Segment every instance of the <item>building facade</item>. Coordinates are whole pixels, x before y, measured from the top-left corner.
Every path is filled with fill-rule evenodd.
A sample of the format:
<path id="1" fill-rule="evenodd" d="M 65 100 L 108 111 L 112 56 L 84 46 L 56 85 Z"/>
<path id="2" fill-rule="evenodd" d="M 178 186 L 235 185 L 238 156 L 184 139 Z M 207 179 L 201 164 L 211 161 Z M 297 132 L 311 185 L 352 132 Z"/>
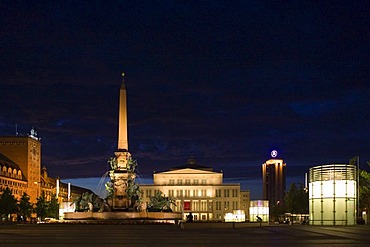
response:
<path id="1" fill-rule="evenodd" d="M 243 210 L 245 214 L 245 218 L 248 219 L 249 219 L 250 205 L 250 191 L 248 190 L 246 191 L 240 191 L 240 210 Z"/>
<path id="2" fill-rule="evenodd" d="M 0 194 L 8 187 L 12 192 L 15 198 L 18 200 L 20 199 L 24 192 L 27 192 L 28 186 L 27 180 L 25 178 L 22 171 L 18 165 L 0 153 Z"/>
<path id="3" fill-rule="evenodd" d="M 286 189 L 286 163 L 284 163 L 283 159 L 274 158 L 266 161 L 262 166 L 263 193 L 263 200 L 269 200 L 269 206 L 271 207 L 279 203 L 283 202 L 284 197 Z"/>
<path id="4" fill-rule="evenodd" d="M 4 156 L 14 164 L 18 166 L 22 174 L 23 178 L 27 183 L 27 193 L 30 197 L 30 202 L 35 203 L 38 196 L 40 192 L 40 188 L 41 156 L 41 143 L 34 129 L 31 129 L 29 136 L 4 136 L 0 137 L 0 153 Z M 14 188 L 12 193 L 17 197 L 22 195 L 21 191 Z M 2 169 L 4 169 L 5 165 L 6 164 L 2 165 Z"/>
<path id="5" fill-rule="evenodd" d="M 25 192 L 30 198 L 30 203 L 36 203 L 39 196 L 43 193 L 45 196 L 48 202 L 54 194 L 57 196 L 59 203 L 64 202 L 72 201 L 72 199 L 85 192 L 93 193 L 91 190 L 86 189 L 61 182 L 59 178 L 49 178 L 45 167 L 41 168 L 41 143 L 35 130 L 31 129 L 30 134 L 26 136 L 0 136 L 0 195 L 7 186 L 11 191 L 14 196 L 18 201 Z"/>
<path id="6" fill-rule="evenodd" d="M 233 211 L 241 209 L 241 204 L 240 200 L 241 196 L 240 188 L 240 184 L 227 184 L 223 183 L 223 176 L 222 172 L 216 172 L 211 168 L 198 165 L 194 159 L 190 159 L 186 165 L 170 169 L 170 170 L 153 174 L 153 185 L 140 185 L 143 195 L 143 200 L 146 204 L 150 201 L 150 197 L 155 195 L 160 190 L 164 195 L 175 199 L 176 206 L 171 207 L 174 212 L 182 212 L 184 221 L 186 217 L 191 211 L 194 221 L 223 221 L 226 213 L 233 213 Z"/>

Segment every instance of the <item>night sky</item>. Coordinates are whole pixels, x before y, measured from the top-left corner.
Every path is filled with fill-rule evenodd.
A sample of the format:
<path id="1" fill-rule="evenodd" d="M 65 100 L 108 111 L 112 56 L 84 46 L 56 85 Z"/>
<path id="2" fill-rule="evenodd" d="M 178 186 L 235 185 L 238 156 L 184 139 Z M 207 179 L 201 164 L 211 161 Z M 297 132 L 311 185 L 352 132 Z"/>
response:
<path id="1" fill-rule="evenodd" d="M 271 150 L 276 149 L 287 164 L 288 177 L 303 177 L 308 168 L 315 165 L 331 163 L 346 163 L 353 157 L 359 155 L 362 168 L 370 158 L 370 22 L 369 1 L 299 1 L 285 5 L 261 1 L 162 1 L 27 1 L 23 4 L 13 1 L 0 1 L 0 135 L 14 135 L 16 125 L 20 135 L 26 135 L 34 126 L 42 142 L 42 165 L 47 167 L 50 176 L 65 178 L 100 177 L 107 171 L 107 161 L 117 148 L 118 98 L 122 72 L 124 71 L 128 97 L 129 150 L 138 163 L 141 178 L 151 178 L 153 171 L 161 171 L 185 164 L 190 157 L 196 158 L 199 164 L 221 170 L 229 181 L 246 182 L 261 178 L 261 164 L 269 158 Z"/>

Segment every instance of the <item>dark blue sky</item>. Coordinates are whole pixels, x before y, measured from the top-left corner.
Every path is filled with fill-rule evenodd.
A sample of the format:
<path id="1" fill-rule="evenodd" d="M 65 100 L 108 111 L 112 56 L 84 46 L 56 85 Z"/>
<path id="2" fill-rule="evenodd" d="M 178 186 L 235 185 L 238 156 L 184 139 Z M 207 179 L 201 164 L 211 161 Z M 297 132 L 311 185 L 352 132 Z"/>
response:
<path id="1" fill-rule="evenodd" d="M 117 144 L 118 94 L 123 70 L 128 91 L 129 150 L 138 161 L 141 175 L 150 178 L 153 172 L 184 164 L 192 155 L 201 164 L 224 172 L 225 177 L 239 181 L 261 178 L 261 163 L 268 159 L 271 149 L 277 149 L 286 162 L 288 176 L 302 176 L 310 166 L 328 163 L 344 163 L 358 154 L 363 168 L 370 157 L 370 85 L 369 64 L 370 24 L 369 3 L 365 1 L 340 1 L 325 3 L 321 1 L 298 1 L 286 5 L 261 1 L 153 1 L 28 1 L 24 4 L 2 1 L 0 19 L 0 135 L 13 135 L 17 123 L 19 133 L 26 134 L 33 125 L 42 139 L 42 161 L 51 176 L 69 178 L 101 176 L 107 169 L 106 160 L 112 156 Z"/>

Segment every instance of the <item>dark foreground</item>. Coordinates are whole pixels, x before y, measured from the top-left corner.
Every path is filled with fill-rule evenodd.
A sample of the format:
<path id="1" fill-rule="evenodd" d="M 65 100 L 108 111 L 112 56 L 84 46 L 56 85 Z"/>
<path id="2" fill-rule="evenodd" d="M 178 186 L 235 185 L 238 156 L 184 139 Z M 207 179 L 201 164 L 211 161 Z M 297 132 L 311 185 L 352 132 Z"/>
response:
<path id="1" fill-rule="evenodd" d="M 0 225 L 0 246 L 152 246 L 258 246 L 262 245 L 267 246 L 370 246 L 370 226 L 366 225 L 359 226 L 335 227 L 330 226 L 326 227 L 299 225 L 288 226 L 284 225 L 268 226 L 241 227 L 237 225 L 233 227 L 232 223 L 228 224 L 206 223 L 193 223 L 189 224 L 185 224 L 184 229 L 177 225 L 95 225 L 53 224 L 27 225 Z"/>

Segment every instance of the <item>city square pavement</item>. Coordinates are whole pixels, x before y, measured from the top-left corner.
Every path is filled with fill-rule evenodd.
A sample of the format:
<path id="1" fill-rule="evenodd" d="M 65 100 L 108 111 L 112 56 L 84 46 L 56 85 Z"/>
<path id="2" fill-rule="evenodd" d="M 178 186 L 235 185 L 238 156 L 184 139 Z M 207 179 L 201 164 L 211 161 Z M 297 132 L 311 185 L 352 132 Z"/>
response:
<path id="1" fill-rule="evenodd" d="M 144 224 L 127 225 L 87 224 L 74 224 L 0 225 L 0 246 L 262 246 L 370 246 L 370 225 L 346 226 L 321 226 L 299 225 L 280 225 L 244 227 L 240 224 L 196 223 L 187 223 L 182 227 L 178 225 L 170 225 L 158 224 L 154 225 Z"/>

